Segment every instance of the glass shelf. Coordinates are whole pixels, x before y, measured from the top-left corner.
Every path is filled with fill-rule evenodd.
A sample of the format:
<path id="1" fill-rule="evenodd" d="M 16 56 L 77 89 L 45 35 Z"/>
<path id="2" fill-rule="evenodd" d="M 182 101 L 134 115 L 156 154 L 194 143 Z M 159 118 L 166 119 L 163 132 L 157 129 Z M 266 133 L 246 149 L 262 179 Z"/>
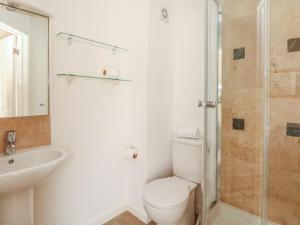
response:
<path id="1" fill-rule="evenodd" d="M 68 41 L 68 44 L 72 44 L 72 41 L 76 41 L 91 45 L 93 46 L 100 47 L 114 51 L 126 52 L 130 51 L 129 50 L 115 45 L 109 44 L 102 42 L 79 36 L 72 34 L 61 32 L 56 35 L 56 36 L 60 38 L 65 39 Z"/>
<path id="2" fill-rule="evenodd" d="M 131 80 L 121 78 L 117 77 L 119 78 L 108 77 L 94 76 L 85 75 L 75 74 L 57 74 L 58 77 L 62 77 L 77 78 L 86 78 L 102 80 L 117 81 L 130 82 Z"/>

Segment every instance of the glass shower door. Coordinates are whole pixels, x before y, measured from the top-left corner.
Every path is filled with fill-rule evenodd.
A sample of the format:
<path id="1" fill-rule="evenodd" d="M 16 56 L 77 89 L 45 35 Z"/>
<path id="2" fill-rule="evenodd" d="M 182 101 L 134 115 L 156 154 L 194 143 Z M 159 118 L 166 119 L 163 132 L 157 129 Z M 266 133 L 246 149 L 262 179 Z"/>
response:
<path id="1" fill-rule="evenodd" d="M 209 0 L 207 3 L 207 7 L 209 8 L 207 16 L 209 26 L 207 26 L 207 58 L 206 79 L 205 108 L 205 153 L 206 163 L 205 167 L 206 180 L 205 178 L 206 183 L 204 191 L 205 191 L 205 197 L 206 207 L 203 208 L 207 210 L 211 207 L 217 202 L 218 198 L 218 175 L 217 177 L 218 163 L 217 161 L 218 157 L 218 140 L 219 142 L 218 133 L 218 129 L 219 125 L 218 122 L 220 118 L 218 120 L 218 113 L 221 107 L 219 100 L 218 66 L 218 3 L 214 0 Z"/>
<path id="2" fill-rule="evenodd" d="M 217 1 L 211 0 L 206 0 L 207 5 L 206 76 L 206 100 L 205 121 L 206 134 L 205 169 L 203 225 L 300 225 L 300 65 L 300 0 L 219 0 L 219 13 Z M 222 107 L 218 100 L 221 99 Z"/>
<path id="3" fill-rule="evenodd" d="M 263 175 L 264 157 L 263 153 L 264 145 L 263 141 L 265 122 L 264 117 L 265 93 L 263 67 L 263 46 L 262 37 L 264 30 L 263 24 L 262 1 L 256 0 L 225 0 L 219 1 L 207 0 L 207 59 L 206 100 L 218 102 L 218 96 L 222 102 L 216 109 L 206 108 L 206 168 L 205 211 L 207 218 L 205 225 L 262 225 L 261 217 L 263 197 Z M 210 195 L 213 191 L 217 197 L 212 205 Z M 211 167 L 214 161 L 215 168 Z"/>
<path id="4" fill-rule="evenodd" d="M 269 20 L 270 30 L 270 47 L 270 69 L 269 78 L 270 86 L 269 129 L 269 152 L 268 207 L 268 219 L 282 225 L 300 225 L 300 63 L 300 0 L 270 0 L 270 16 Z"/>

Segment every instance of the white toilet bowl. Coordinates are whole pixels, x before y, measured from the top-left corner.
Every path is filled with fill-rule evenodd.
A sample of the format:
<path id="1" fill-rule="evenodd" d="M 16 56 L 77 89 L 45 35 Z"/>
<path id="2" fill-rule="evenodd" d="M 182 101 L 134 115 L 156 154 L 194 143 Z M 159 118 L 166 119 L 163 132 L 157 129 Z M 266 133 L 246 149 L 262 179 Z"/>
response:
<path id="1" fill-rule="evenodd" d="M 145 209 L 153 221 L 157 223 L 157 225 L 193 225 L 194 221 L 194 191 L 197 185 L 197 184 L 174 176 L 166 178 L 155 180 L 149 183 L 145 186 L 144 193 L 144 205 Z"/>

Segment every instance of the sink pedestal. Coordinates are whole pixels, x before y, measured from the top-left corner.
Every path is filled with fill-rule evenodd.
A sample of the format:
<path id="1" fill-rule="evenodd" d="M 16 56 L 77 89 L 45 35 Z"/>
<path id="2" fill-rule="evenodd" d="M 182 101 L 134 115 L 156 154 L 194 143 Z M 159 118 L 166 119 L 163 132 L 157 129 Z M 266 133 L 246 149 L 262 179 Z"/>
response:
<path id="1" fill-rule="evenodd" d="M 34 195 L 33 188 L 23 190 L 19 191 L 0 195 L 0 224 L 11 225 L 34 225 L 34 206 L 33 199 Z"/>
<path id="2" fill-rule="evenodd" d="M 1 155 L 0 158 L 0 225 L 34 225 L 34 194 L 33 187 L 34 187 L 43 180 L 50 176 L 57 168 L 67 156 L 68 154 L 65 150 L 48 145 L 50 146 L 44 146 L 18 151 L 14 156 Z"/>

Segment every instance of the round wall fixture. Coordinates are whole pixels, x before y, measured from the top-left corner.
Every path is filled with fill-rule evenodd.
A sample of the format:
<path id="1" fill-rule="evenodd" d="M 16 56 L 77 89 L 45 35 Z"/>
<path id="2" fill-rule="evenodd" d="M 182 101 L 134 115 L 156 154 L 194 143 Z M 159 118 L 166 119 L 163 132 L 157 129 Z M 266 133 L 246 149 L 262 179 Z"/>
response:
<path id="1" fill-rule="evenodd" d="M 168 22 L 169 14 L 167 9 L 163 7 L 161 9 L 161 18 L 164 22 Z"/>

